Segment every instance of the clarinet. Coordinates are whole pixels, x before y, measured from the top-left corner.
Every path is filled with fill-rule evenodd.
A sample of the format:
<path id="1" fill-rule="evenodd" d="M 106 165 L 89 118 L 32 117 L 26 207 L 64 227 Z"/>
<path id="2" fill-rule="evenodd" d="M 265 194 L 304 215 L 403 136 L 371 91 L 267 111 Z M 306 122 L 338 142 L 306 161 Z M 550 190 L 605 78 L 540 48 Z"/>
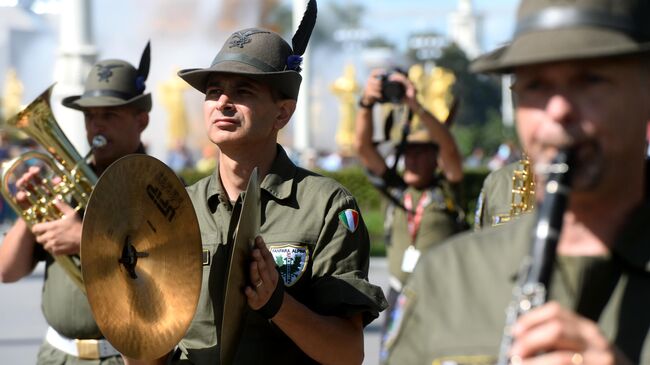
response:
<path id="1" fill-rule="evenodd" d="M 548 178 L 545 184 L 545 191 L 543 200 L 538 207 L 535 228 L 532 239 L 531 252 L 524 261 L 520 270 L 517 284 L 513 290 L 513 297 L 506 311 L 506 322 L 499 352 L 497 365 L 506 365 L 510 363 L 509 353 L 513 340 L 511 333 L 512 327 L 520 316 L 545 303 L 550 283 L 551 274 L 556 255 L 556 250 L 562 226 L 564 212 L 566 208 L 568 199 L 570 182 L 570 150 L 560 150 L 554 160 L 548 167 Z"/>

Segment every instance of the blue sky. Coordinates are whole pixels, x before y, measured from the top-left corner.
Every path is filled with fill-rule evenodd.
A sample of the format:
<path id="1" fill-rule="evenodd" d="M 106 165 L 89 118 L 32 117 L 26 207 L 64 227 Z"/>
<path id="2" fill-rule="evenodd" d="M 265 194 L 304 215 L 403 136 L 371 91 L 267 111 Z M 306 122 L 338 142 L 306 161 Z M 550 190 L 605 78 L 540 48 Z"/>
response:
<path id="1" fill-rule="evenodd" d="M 417 31 L 436 31 L 443 34 L 447 34 L 447 23 L 448 15 L 458 7 L 458 0 L 354 0 L 363 5 L 366 10 L 364 26 L 374 33 L 383 35 L 394 43 L 399 44 L 404 41 L 409 33 Z M 517 4 L 519 0 L 473 0 L 473 4 L 476 11 L 484 16 L 483 40 L 487 51 L 509 39 L 512 33 Z M 327 1 L 347 2 L 351 0 L 321 0 L 319 3 L 323 9 Z"/>
<path id="2" fill-rule="evenodd" d="M 388 34 L 399 32 L 395 30 L 400 28 L 401 32 L 427 30 L 433 30 L 443 33 L 447 32 L 448 15 L 457 8 L 457 1 L 443 0 L 412 0 L 404 1 L 382 0 L 372 0 L 373 5 L 368 7 L 371 12 L 368 17 L 376 19 L 377 28 L 381 30 L 385 21 L 394 24 Z M 513 23 L 517 0 L 474 0 L 474 6 L 477 12 L 484 17 L 483 33 L 484 45 L 487 49 L 491 49 L 508 40 L 512 32 Z M 397 38 L 401 36 L 397 34 L 393 35 Z"/>

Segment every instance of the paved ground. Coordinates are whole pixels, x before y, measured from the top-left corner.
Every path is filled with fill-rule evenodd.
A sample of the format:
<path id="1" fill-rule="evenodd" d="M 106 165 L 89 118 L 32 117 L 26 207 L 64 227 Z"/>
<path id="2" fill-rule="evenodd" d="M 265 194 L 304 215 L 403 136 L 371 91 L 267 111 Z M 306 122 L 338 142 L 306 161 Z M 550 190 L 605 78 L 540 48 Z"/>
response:
<path id="1" fill-rule="evenodd" d="M 0 356 L 2 364 L 21 365 L 35 365 L 36 354 L 47 327 L 40 310 L 40 295 L 43 277 L 43 268 L 41 263 L 32 275 L 16 283 L 10 284 L 0 284 Z M 384 317 L 380 317 L 365 329 L 365 349 L 366 357 L 363 365 L 378 365 L 378 356 L 380 336 L 380 324 Z M 387 264 L 385 259 L 372 259 L 370 266 L 370 281 L 377 285 L 381 285 L 385 290 L 388 281 Z"/>

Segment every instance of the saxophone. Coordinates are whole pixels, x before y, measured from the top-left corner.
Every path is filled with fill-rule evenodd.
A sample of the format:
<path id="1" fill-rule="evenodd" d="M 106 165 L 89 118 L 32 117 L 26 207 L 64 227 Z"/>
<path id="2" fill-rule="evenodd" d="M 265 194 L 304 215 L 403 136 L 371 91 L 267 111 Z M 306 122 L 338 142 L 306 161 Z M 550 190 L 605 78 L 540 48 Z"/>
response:
<path id="1" fill-rule="evenodd" d="M 545 186 L 544 198 L 538 208 L 536 224 L 533 235 L 530 255 L 523 262 L 519 275 L 518 283 L 513 290 L 513 298 L 506 311 L 506 322 L 500 347 L 497 365 L 506 365 L 510 363 L 509 353 L 513 340 L 511 333 L 512 327 L 520 316 L 545 303 L 550 283 L 551 274 L 556 254 L 556 250 L 562 226 L 564 213 L 568 200 L 570 181 L 570 171 L 571 151 L 561 150 L 553 161 L 548 167 L 548 176 Z"/>

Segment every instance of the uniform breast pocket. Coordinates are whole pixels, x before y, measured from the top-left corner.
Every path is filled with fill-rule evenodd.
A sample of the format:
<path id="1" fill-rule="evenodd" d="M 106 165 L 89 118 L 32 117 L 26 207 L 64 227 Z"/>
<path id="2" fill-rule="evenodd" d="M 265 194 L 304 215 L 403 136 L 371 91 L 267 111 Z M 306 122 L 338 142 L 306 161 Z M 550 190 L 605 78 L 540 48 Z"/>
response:
<path id="1" fill-rule="evenodd" d="M 219 270 L 223 271 L 223 267 L 227 267 L 227 254 L 226 246 L 222 244 L 219 237 L 213 236 L 208 237 L 203 235 L 202 238 L 202 254 L 203 276 L 203 283 L 205 286 L 208 282 L 213 287 L 216 278 L 215 275 L 219 276 L 222 274 Z"/>
<path id="2" fill-rule="evenodd" d="M 201 234 L 202 246 L 202 263 L 204 270 L 208 267 L 212 265 L 215 258 L 214 256 L 217 252 L 218 247 L 220 244 L 220 238 L 214 235 L 209 235 Z"/>

